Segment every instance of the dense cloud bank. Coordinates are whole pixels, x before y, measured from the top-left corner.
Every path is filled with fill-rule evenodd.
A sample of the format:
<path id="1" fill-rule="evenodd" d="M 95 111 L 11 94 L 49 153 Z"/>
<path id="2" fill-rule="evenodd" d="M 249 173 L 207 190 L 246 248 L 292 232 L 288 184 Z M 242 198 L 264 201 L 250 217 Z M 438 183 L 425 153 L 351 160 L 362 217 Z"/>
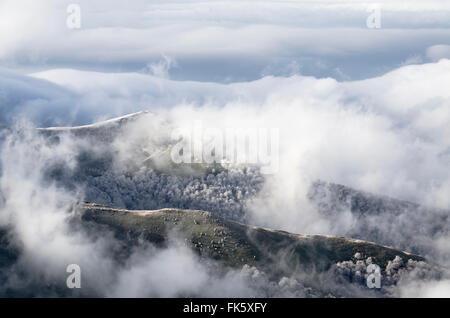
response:
<path id="1" fill-rule="evenodd" d="M 227 85 L 161 80 L 154 77 L 135 74 L 109 74 L 68 71 L 54 71 L 35 75 L 64 86 L 83 98 L 70 99 L 70 103 L 53 106 L 53 99 L 30 96 L 28 100 L 15 100 L 4 93 L 5 119 L 26 114 L 41 127 L 50 116 L 53 125 L 84 123 L 146 109 L 172 117 L 174 125 L 191 125 L 194 120 L 202 121 L 205 127 L 275 127 L 281 129 L 281 164 L 280 175 L 293 176 L 293 162 L 306 173 L 299 173 L 304 178 L 311 173 L 311 179 L 319 179 L 347 185 L 351 187 L 441 208 L 448 208 L 448 164 L 449 160 L 448 123 L 449 117 L 448 90 L 439 83 L 448 82 L 449 66 L 448 59 L 438 63 L 405 67 L 381 77 L 364 81 L 339 83 L 331 79 L 318 80 L 313 78 L 296 76 L 289 78 L 266 78 L 250 83 L 239 83 Z M 58 116 L 59 108 L 69 110 Z M 94 91 L 89 83 L 97 83 Z"/>
<path id="2" fill-rule="evenodd" d="M 75 202 L 88 201 L 134 209 L 179 208 L 204 209 L 233 220 L 300 233 L 344 235 L 369 240 L 421 254 L 438 263 L 449 266 L 450 156 L 450 79 L 450 8 L 447 1 L 380 1 L 381 29 L 367 28 L 368 4 L 362 1 L 289 1 L 285 2 L 221 1 L 133 1 L 133 6 L 116 1 L 79 1 L 82 17 L 80 30 L 66 27 L 68 1 L 2 1 L 0 7 L 0 240 L 4 240 L 6 231 L 14 246 L 0 246 L 17 263 L 11 275 L 0 275 L 0 281 L 23 291 L 43 278 L 51 283 L 64 275 L 64 263 L 78 263 L 89 274 L 89 293 L 104 296 L 148 295 L 153 296 L 205 295 L 308 296 L 317 295 L 292 277 L 273 282 L 248 267 L 242 271 L 212 270 L 177 243 L 163 251 L 143 245 L 126 262 L 118 264 L 115 255 L 122 247 L 107 232 L 96 235 L 77 228 Z M 166 154 L 174 142 L 170 138 L 172 130 L 199 122 L 206 128 L 279 129 L 278 170 L 271 174 L 261 174 L 257 166 L 233 166 L 215 170 L 208 166 L 176 168 Z M 394 278 L 399 290 L 384 292 L 396 296 L 418 296 L 441 295 L 448 291 L 448 278 L 431 276 L 424 281 Z M 36 127 L 84 125 L 145 110 L 155 114 L 121 128 L 126 118 L 103 125 L 79 129 L 73 134 L 65 128 L 36 131 Z M 361 278 L 362 259 L 336 265 L 352 282 Z M 402 264 L 394 260 L 386 274 L 394 268 L 422 273 L 423 264 Z M 172 264 L 185 264 L 193 276 L 185 278 L 182 268 Z M 175 278 L 169 283 L 159 278 L 170 274 Z M 0 259 L 0 267 L 8 266 L 8 259 Z M 156 276 L 144 278 L 150 269 Z M 248 277 L 260 277 L 252 284 Z M 48 289 L 44 295 L 60 292 Z"/>
<path id="3" fill-rule="evenodd" d="M 117 1 L 76 1 L 81 10 L 81 29 L 69 29 L 67 25 L 69 0 L 58 1 L 4 0 L 0 7 L 0 63 L 26 71 L 33 69 L 50 69 L 63 66 L 72 68 L 122 72 L 139 72 L 170 76 L 176 79 L 227 82 L 258 79 L 262 76 L 288 76 L 299 73 L 319 77 L 332 77 L 340 80 L 361 79 L 376 76 L 406 64 L 416 64 L 448 58 L 450 8 L 446 0 L 422 1 L 382 0 L 376 2 L 375 7 L 380 9 L 381 29 L 369 29 L 366 21 L 374 11 L 374 4 L 369 1 L 348 0 L 344 1 L 252 1 L 134 1 L 132 5 Z M 160 63 L 168 58 L 171 62 L 169 71 L 159 67 Z"/>

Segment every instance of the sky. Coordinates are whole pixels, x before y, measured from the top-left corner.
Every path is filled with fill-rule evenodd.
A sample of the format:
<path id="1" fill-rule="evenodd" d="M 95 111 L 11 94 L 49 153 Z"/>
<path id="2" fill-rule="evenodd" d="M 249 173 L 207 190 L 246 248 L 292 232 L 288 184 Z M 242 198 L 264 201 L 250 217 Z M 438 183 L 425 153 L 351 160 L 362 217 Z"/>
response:
<path id="1" fill-rule="evenodd" d="M 255 224 L 297 232 L 338 234 L 351 225 L 351 218 L 334 225 L 319 216 L 305 199 L 310 183 L 318 179 L 443 209 L 450 209 L 450 33 L 450 3 L 444 0 L 416 1 L 145 1 L 56 1 L 0 0 L 0 127 L 20 126 L 24 122 L 34 127 L 84 125 L 147 109 L 175 125 L 183 126 L 199 120 L 209 127 L 253 127 L 276 128 L 280 130 L 280 170 L 265 178 L 262 194 L 248 204 Z M 40 170 L 58 156 L 70 161 L 74 154 L 71 144 L 62 145 L 56 154 L 34 139 L 16 147 L 2 148 L 0 189 L 9 196 L 0 221 L 5 222 L 17 208 L 23 212 L 16 219 L 30 253 L 29 257 L 43 265 L 53 246 L 33 255 L 33 241 L 41 242 L 49 239 L 63 217 L 58 214 L 59 201 L 55 197 L 71 197 L 59 189 L 42 188 L 42 198 L 34 198 L 34 188 L 42 186 Z M 74 242 L 82 256 L 91 254 L 91 243 L 78 236 L 63 236 L 58 248 L 63 251 Z M 449 260 L 448 235 L 441 238 L 442 258 Z M 47 221 L 49 232 L 35 233 L 31 226 L 42 222 Z M 79 29 L 73 14 L 71 3 L 80 9 Z M 175 256 L 169 252 L 158 256 L 163 260 Z M 139 293 L 138 279 L 132 294 Z M 138 259 L 138 272 L 145 265 Z M 130 278 L 125 270 L 123 282 Z"/>

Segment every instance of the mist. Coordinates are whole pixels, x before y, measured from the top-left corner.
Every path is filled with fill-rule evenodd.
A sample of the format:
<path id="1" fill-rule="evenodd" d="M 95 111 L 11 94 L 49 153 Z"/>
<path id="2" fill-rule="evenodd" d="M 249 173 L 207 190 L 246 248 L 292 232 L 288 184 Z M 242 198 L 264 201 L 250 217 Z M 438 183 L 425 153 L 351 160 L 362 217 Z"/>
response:
<path id="1" fill-rule="evenodd" d="M 204 260 L 187 247 L 176 233 L 170 233 L 168 246 L 163 248 L 142 242 L 128 247 L 108 229 L 83 224 L 82 203 L 87 202 L 131 210 L 155 210 L 165 208 L 204 210 L 231 221 L 294 233 L 342 236 L 369 241 L 426 257 L 437 269 L 421 263 L 400 264 L 395 258 L 383 271 L 391 274 L 382 294 L 397 297 L 448 297 L 450 256 L 450 94 L 449 5 L 444 1 L 428 1 L 426 6 L 419 1 L 381 1 L 382 27 L 375 30 L 367 26 L 367 4 L 359 1 L 291 2 L 263 1 L 257 6 L 251 1 L 163 2 L 133 1 L 133 7 L 116 1 L 78 1 L 83 14 L 80 30 L 67 27 L 67 1 L 4 1 L 0 5 L 0 236 L 10 243 L 2 246 L 14 260 L 12 267 L 0 267 L 1 295 L 14 296 L 183 297 L 326 297 L 307 287 L 305 274 L 297 271 L 290 277 L 274 278 L 254 267 L 227 268 L 218 262 Z M 277 131 L 276 143 L 265 154 L 274 165 L 268 171 L 260 161 L 177 164 L 170 155 L 178 140 L 173 138 L 176 131 L 192 132 L 200 122 L 202 129 L 190 142 L 210 147 L 209 129 L 226 136 L 226 131 Z M 360 275 L 371 262 L 356 258 L 336 265 L 323 276 L 329 294 L 374 296 L 353 282 L 365 279 Z M 83 271 L 82 291 L 68 291 L 65 285 L 68 264 L 78 264 Z"/>

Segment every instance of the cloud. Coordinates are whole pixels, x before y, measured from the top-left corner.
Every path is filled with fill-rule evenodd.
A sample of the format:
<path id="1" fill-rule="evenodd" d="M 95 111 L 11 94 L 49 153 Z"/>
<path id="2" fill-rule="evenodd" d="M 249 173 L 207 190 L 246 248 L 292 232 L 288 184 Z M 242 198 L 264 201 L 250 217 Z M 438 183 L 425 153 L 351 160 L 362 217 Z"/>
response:
<path id="1" fill-rule="evenodd" d="M 2 114 L 0 121 L 0 125 L 10 125 L 19 119 L 22 114 L 27 114 L 28 119 L 33 121 L 41 125 L 58 124 L 64 123 L 56 118 L 64 117 L 67 123 L 73 119 L 67 111 L 69 105 L 73 105 L 77 98 L 76 94 L 68 90 L 47 81 L 37 80 L 31 77 L 23 76 L 7 70 L 0 69 L 0 111 Z M 49 118 L 48 113 L 54 113 L 54 118 Z"/>
<path id="2" fill-rule="evenodd" d="M 139 158 L 125 145 L 131 145 L 130 140 L 141 140 L 145 134 L 168 136 L 170 127 L 190 127 L 194 121 L 201 121 L 205 128 L 212 127 L 222 129 L 229 127 L 264 128 L 280 128 L 280 168 L 277 174 L 265 176 L 263 185 L 258 181 L 259 175 L 224 175 L 225 179 L 174 180 L 154 177 L 152 173 L 142 175 L 125 182 L 115 174 L 108 174 L 90 181 L 90 197 L 99 199 L 102 203 L 134 208 L 152 208 L 165 207 L 169 204 L 184 208 L 191 198 L 191 208 L 210 209 L 225 215 L 240 215 L 244 207 L 252 215 L 252 223 L 297 232 L 344 235 L 350 231 L 355 221 L 350 213 L 342 214 L 339 219 L 330 219 L 319 214 L 306 197 L 311 183 L 318 179 L 347 185 L 354 188 L 419 203 L 427 206 L 448 209 L 449 169 L 449 91 L 439 83 L 449 82 L 449 60 L 442 60 L 437 63 L 405 66 L 379 77 L 365 80 L 340 83 L 332 79 L 318 79 L 304 76 L 278 77 L 266 77 L 257 81 L 227 84 L 169 80 L 145 74 L 85 72 L 65 69 L 37 73 L 32 76 L 52 83 L 58 88 L 80 96 L 76 103 L 82 106 L 72 112 L 79 118 L 103 119 L 145 109 L 156 112 L 158 118 L 171 124 L 151 132 L 145 127 L 160 127 L 153 121 L 143 123 L 142 128 L 123 136 L 125 141 L 113 146 L 127 158 Z M 141 183 L 173 193 L 169 201 L 143 192 L 136 196 L 132 194 L 136 186 Z M 210 189 L 225 189 L 230 186 L 241 190 L 219 197 Z M 394 238 L 395 228 L 404 223 L 400 222 L 387 226 Z M 205 185 L 205 191 L 196 194 L 197 181 Z M 443 261 L 447 259 L 448 247 L 441 245 Z M 405 246 L 403 238 L 393 239 L 399 246 Z M 44 109 L 39 113 L 44 117 L 49 114 Z M 264 195 L 253 195 L 261 190 Z M 241 193 L 252 193 L 238 198 Z M 48 117 L 58 118 L 53 113 Z"/>
<path id="3" fill-rule="evenodd" d="M 426 54 L 427 58 L 431 60 L 432 61 L 438 61 L 441 59 L 449 59 L 450 57 L 450 45 L 435 45 L 428 48 L 427 47 Z"/>
<path id="4" fill-rule="evenodd" d="M 21 115 L 38 118 L 37 123 L 42 125 L 49 119 L 55 124 L 85 123 L 147 109 L 172 118 L 175 123 L 184 126 L 192 124 L 193 117 L 217 127 L 240 126 L 278 127 L 282 129 L 282 154 L 289 154 L 288 158 L 297 158 L 294 164 L 298 165 L 309 156 L 316 159 L 304 163 L 310 172 L 314 166 L 314 177 L 439 207 L 449 207 L 444 191 L 448 186 L 447 164 L 449 159 L 448 122 L 449 118 L 448 103 L 450 97 L 447 89 L 438 83 L 448 82 L 448 59 L 438 63 L 422 65 L 410 65 L 380 77 L 361 81 L 339 83 L 333 80 L 296 76 L 288 78 L 266 78 L 248 83 L 220 84 L 168 80 L 142 74 L 85 72 L 68 70 L 54 70 L 32 75 L 45 81 L 13 75 L 4 76 L 4 82 L 9 83 L 2 91 L 5 118 Z M 94 89 L 89 83 L 96 83 Z M 19 100 L 14 96 L 23 96 Z"/>
<path id="5" fill-rule="evenodd" d="M 233 1 L 226 4 L 220 1 L 199 2 L 195 1 L 183 2 L 169 1 L 150 4 L 144 1 L 134 2 L 132 7 L 124 5 L 117 1 L 78 1 L 82 11 L 82 29 L 71 30 L 66 27 L 68 1 L 25 2 L 3 1 L 0 12 L 0 21 L 5 26 L 0 37 L 0 60 L 3 64 L 21 69 L 49 69 L 63 66 L 72 68 L 114 71 L 136 71 L 158 62 L 163 54 L 177 61 L 178 67 L 170 70 L 171 76 L 176 79 L 227 82 L 241 80 L 253 80 L 265 75 L 292 75 L 289 65 L 298 64 L 302 74 L 323 77 L 362 79 L 378 75 L 393 69 L 411 56 L 422 56 L 427 48 L 437 44 L 448 45 L 450 8 L 447 3 L 439 1 L 427 2 L 426 8 L 418 1 L 408 2 L 407 6 L 401 1 L 381 1 L 383 27 L 379 30 L 368 29 L 366 25 L 368 3 L 360 1 L 291 2 L 267 1 L 255 3 L 250 1 Z M 31 11 L 36 18 L 30 19 Z"/>
<path id="6" fill-rule="evenodd" d="M 24 118 L 37 126 L 66 126 L 86 124 L 142 110 L 150 110 L 173 127 L 190 125 L 198 119 L 207 127 L 280 128 L 280 171 L 263 179 L 257 174 L 243 176 L 240 171 L 209 178 L 155 180 L 155 173 L 142 174 L 131 180 L 112 172 L 90 181 L 89 194 L 69 193 L 54 186 L 44 186 L 38 171 L 60 160 L 73 164 L 77 143 L 72 140 L 62 143 L 58 149 L 49 148 L 42 140 L 29 137 L 17 147 L 2 140 L 2 221 L 8 223 L 13 219 L 18 235 L 29 252 L 22 264 L 31 263 L 54 270 L 72 257 L 65 252 L 74 245 L 77 258 L 113 248 L 101 240 L 87 240 L 79 233 L 67 233 L 66 216 L 58 212 L 70 200 L 88 198 L 104 199 L 104 203 L 154 208 L 164 204 L 184 205 L 224 212 L 246 210 L 252 223 L 298 232 L 342 235 L 349 232 L 356 221 L 348 210 L 335 219 L 320 214 L 306 197 L 312 181 L 321 179 L 438 208 L 450 209 L 450 140 L 450 93 L 445 83 L 449 83 L 450 7 L 447 1 L 381 1 L 382 29 L 374 30 L 366 28 L 367 4 L 361 1 L 289 2 L 262 1 L 256 5 L 251 1 L 224 3 L 220 1 L 157 2 L 135 1 L 132 7 L 119 1 L 79 1 L 82 11 L 82 28 L 74 31 L 66 27 L 68 1 L 5 1 L 0 3 L 0 61 L 5 68 L 0 69 L 0 126 L 13 127 Z M 118 283 L 116 295 L 137 295 L 145 289 L 142 273 L 179 255 L 199 276 L 199 289 L 204 287 L 203 268 L 180 248 L 159 254 L 149 249 L 144 255 L 154 257 L 154 262 L 137 254 L 126 269 L 113 279 L 101 276 L 104 285 Z M 402 225 L 414 232 L 417 224 L 400 218 L 395 222 L 383 224 L 394 242 L 402 246 L 404 239 L 395 228 Z M 157 185 L 163 193 L 173 193 L 168 201 L 143 192 L 133 197 L 136 184 Z M 431 242 L 442 260 L 449 261 L 448 232 Z M 132 160 L 126 138 L 111 145 L 123 161 Z M 160 290 L 163 295 L 173 295 L 187 287 L 182 283 Z M 33 255 L 34 242 L 50 242 Z M 106 269 L 115 263 L 108 256 L 104 257 Z M 139 139 L 142 129 L 125 136 Z M 129 279 L 135 283 L 127 290 L 124 282 Z M 158 130 L 153 135 L 167 134 L 167 129 Z M 205 191 L 196 191 L 197 185 L 205 185 Z M 45 224 L 42 233 L 33 229 Z M 62 252 L 51 256 L 51 248 Z"/>
<path id="7" fill-rule="evenodd" d="M 411 282 L 407 284 L 401 288 L 401 297 L 410 298 L 446 298 L 450 297 L 450 280 L 442 280 L 440 281 L 436 280 L 429 282 Z"/>
<path id="8" fill-rule="evenodd" d="M 189 296 L 232 297 L 241 296 L 254 297 L 262 293 L 252 285 L 248 273 L 224 268 L 219 264 L 206 264 L 180 241 L 175 234 L 168 236 L 169 247 L 162 249 L 143 243 L 125 247 L 129 257 L 123 260 L 124 246 L 111 232 L 97 227 L 93 230 L 87 226 L 80 226 L 78 203 L 84 199 L 83 188 L 77 187 L 70 190 L 60 186 L 47 175 L 55 166 L 64 167 L 69 171 L 76 168 L 75 158 L 85 140 L 78 140 L 68 136 L 60 138 L 58 143 L 49 143 L 27 123 L 23 123 L 3 141 L 0 154 L 1 173 L 0 178 L 0 227 L 3 240 L 3 230 L 8 229 L 8 246 L 2 246 L 7 250 L 12 247 L 16 252 L 5 256 L 18 255 L 12 267 L 0 267 L 1 282 L 0 295 L 4 296 L 41 297 L 86 296 L 105 297 L 176 297 Z M 77 264 L 81 269 L 81 289 L 69 290 L 65 284 L 68 276 L 66 269 L 69 264 Z M 259 288 L 270 288 L 269 280 L 261 280 Z"/>

